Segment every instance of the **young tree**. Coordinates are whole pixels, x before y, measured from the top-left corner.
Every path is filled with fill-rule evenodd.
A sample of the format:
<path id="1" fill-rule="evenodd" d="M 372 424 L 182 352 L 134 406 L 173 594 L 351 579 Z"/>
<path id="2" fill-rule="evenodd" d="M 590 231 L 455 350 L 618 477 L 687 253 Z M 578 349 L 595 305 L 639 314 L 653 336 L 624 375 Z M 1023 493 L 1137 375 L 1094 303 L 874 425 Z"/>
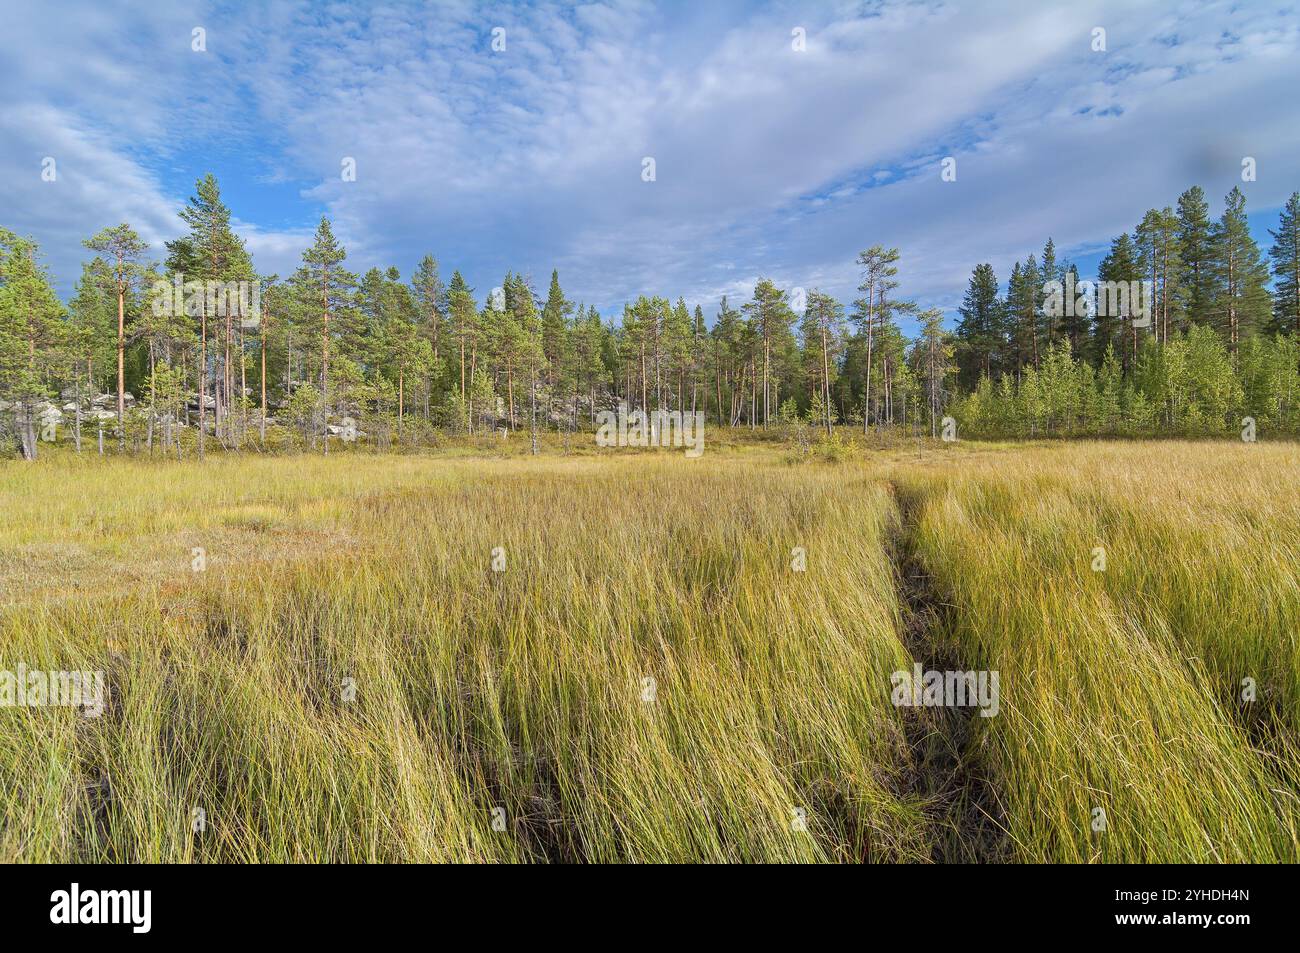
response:
<path id="1" fill-rule="evenodd" d="M 831 296 L 815 290 L 808 294 L 805 316 L 801 327 L 805 352 L 812 359 L 810 379 L 815 383 L 813 393 L 818 395 L 825 427 L 828 437 L 833 433 L 832 420 L 831 387 L 832 369 L 838 362 L 838 355 L 844 332 L 843 306 Z"/>
<path id="2" fill-rule="evenodd" d="M 938 422 L 948 397 L 946 380 L 956 370 L 952 363 L 953 347 L 948 333 L 942 328 L 943 314 L 940 309 L 926 309 L 917 316 L 920 324 L 920 334 L 912 349 L 912 363 L 924 388 L 932 439 L 938 435 Z"/>
<path id="3" fill-rule="evenodd" d="M 35 460 L 37 453 L 36 404 L 48 394 L 47 376 L 52 364 L 57 360 L 62 328 L 63 309 L 53 291 L 43 268 L 36 264 L 36 245 L 0 228 L 0 396 L 7 396 L 13 404 L 15 428 L 23 460 Z"/>

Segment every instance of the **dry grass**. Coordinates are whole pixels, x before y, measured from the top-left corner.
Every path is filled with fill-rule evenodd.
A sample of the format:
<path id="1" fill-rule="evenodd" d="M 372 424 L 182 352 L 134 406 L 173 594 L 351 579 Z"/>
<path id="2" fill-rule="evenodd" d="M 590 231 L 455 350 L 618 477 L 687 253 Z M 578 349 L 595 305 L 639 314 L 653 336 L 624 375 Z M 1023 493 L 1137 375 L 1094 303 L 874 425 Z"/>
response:
<path id="1" fill-rule="evenodd" d="M 122 551 L 148 551 L 154 566 L 172 565 L 126 595 L 24 600 L 5 617 L 6 659 L 49 668 L 106 668 L 113 682 L 112 705 L 98 720 L 50 709 L 8 709 L 0 759 L 6 817 L 0 853 L 8 859 L 215 860 L 896 860 L 926 856 L 923 816 L 906 794 L 910 759 L 898 713 L 888 702 L 888 674 L 908 661 L 899 641 L 891 568 L 881 544 L 892 505 L 882 485 L 838 472 L 736 466 L 645 455 L 615 460 L 461 461 L 354 459 L 247 460 L 171 467 L 166 481 L 147 464 L 115 463 L 113 476 L 92 468 L 56 474 L 65 481 L 114 481 L 132 490 L 100 508 Z M 356 543 L 348 549 L 310 547 L 271 562 L 228 522 L 254 506 L 293 550 L 312 532 L 336 533 Z M 78 503 L 65 502 L 59 512 L 31 514 L 45 529 L 13 533 L 21 543 L 79 521 Z M 190 572 L 189 544 L 209 549 L 209 571 Z M 793 546 L 808 548 L 810 572 L 790 571 Z M 195 836 L 188 820 L 193 807 L 204 807 L 209 828 Z M 490 569 L 495 547 L 505 549 L 506 571 Z M 491 828 L 496 807 L 504 808 L 505 832 Z M 343 700 L 344 679 L 355 679 L 356 700 Z M 791 822 L 803 810 L 808 831 Z"/>
<path id="2" fill-rule="evenodd" d="M 899 477 L 921 501 L 915 548 L 949 602 L 947 637 L 971 667 L 1001 670 L 1003 713 L 981 725 L 975 742 L 997 780 L 1018 859 L 1036 861 L 1295 861 L 1298 851 L 1300 762 L 1293 741 L 1299 704 L 1297 634 L 1300 629 L 1300 490 L 1292 478 L 1300 459 L 1295 446 L 1190 443 L 1086 444 L 1031 449 L 999 459 L 972 460 L 956 471 L 914 470 Z M 1259 695 L 1253 703 L 1241 699 L 1245 678 L 1254 679 Z M 1096 809 L 1105 811 L 1105 832 L 1092 830 Z"/>
<path id="3" fill-rule="evenodd" d="M 910 666 L 893 556 L 910 551 L 947 604 L 925 637 L 966 668 L 1001 671 L 1001 714 L 974 722 L 964 757 L 991 781 L 1014 860 L 1296 860 L 1297 727 L 1300 511 L 1294 446 L 1214 444 L 904 445 L 854 453 L 846 463 L 788 465 L 782 447 L 727 441 L 693 462 L 677 452 L 526 456 L 469 449 L 441 456 L 215 457 L 204 464 L 54 456 L 33 466 L 0 463 L 0 668 L 104 669 L 112 685 L 108 710 L 96 720 L 59 708 L 0 708 L 0 858 L 8 860 L 904 861 L 935 857 L 951 815 L 926 800 L 917 713 L 890 705 L 890 673 Z M 1258 702 L 1239 701 L 1244 677 L 1257 681 Z M 791 570 L 791 548 L 807 550 L 807 573 Z M 191 571 L 193 546 L 207 550 L 207 572 Z M 1093 547 L 1106 547 L 1107 571 L 1092 572 Z M 1106 810 L 1107 831 L 1092 831 L 1094 808 Z M 505 550 L 506 571 L 491 570 L 495 547 Z"/>

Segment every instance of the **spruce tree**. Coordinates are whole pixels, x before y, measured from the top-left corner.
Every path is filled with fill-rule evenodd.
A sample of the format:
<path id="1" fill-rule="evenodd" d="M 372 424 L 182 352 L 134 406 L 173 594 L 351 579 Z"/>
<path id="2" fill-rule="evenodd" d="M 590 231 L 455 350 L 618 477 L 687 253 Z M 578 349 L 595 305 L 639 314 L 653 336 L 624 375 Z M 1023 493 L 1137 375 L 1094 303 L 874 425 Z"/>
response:
<path id="1" fill-rule="evenodd" d="M 1068 342 L 1073 356 L 1086 362 L 1093 357 L 1090 346 L 1090 335 L 1091 331 L 1090 316 L 1086 306 L 1080 304 L 1079 277 L 1077 268 L 1072 264 L 1066 268 L 1063 278 L 1063 297 L 1062 306 L 1064 313 L 1060 325 L 1061 334 Z"/>
<path id="2" fill-rule="evenodd" d="M 963 302 L 959 309 L 960 318 L 955 333 L 960 384 L 968 389 L 973 388 L 982 376 L 992 379 L 1001 369 L 995 363 L 994 358 L 1001 349 L 1001 304 L 997 279 L 991 264 L 985 263 L 976 266 L 969 280 Z"/>
<path id="3" fill-rule="evenodd" d="M 1210 323 L 1214 296 L 1214 283 L 1211 264 L 1211 226 L 1203 190 L 1197 185 L 1180 194 L 1177 204 L 1178 238 L 1180 265 L 1178 276 L 1178 286 L 1182 310 L 1189 324 Z"/>
<path id="4" fill-rule="evenodd" d="M 1281 212 L 1278 230 L 1269 230 L 1274 242 L 1269 252 L 1274 278 L 1272 320 L 1269 326 L 1270 332 L 1288 334 L 1300 333 L 1300 192 L 1294 192 Z"/>
<path id="5" fill-rule="evenodd" d="M 1121 356 L 1121 365 L 1125 373 L 1131 368 L 1136 354 L 1137 329 L 1132 325 L 1134 303 L 1130 298 L 1126 303 L 1123 293 L 1116 291 L 1108 293 L 1100 286 L 1110 282 L 1114 286 L 1142 279 L 1133 240 L 1126 232 L 1114 240 L 1107 255 L 1100 264 L 1098 274 L 1100 284 L 1098 288 L 1094 312 L 1094 354 L 1104 355 L 1110 346 Z"/>

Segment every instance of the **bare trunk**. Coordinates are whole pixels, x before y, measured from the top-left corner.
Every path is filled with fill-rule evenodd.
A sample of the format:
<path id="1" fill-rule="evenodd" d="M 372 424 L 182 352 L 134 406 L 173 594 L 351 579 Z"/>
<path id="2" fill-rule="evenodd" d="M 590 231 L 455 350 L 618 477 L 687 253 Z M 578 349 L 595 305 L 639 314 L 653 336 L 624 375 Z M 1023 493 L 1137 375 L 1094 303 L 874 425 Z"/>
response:
<path id="1" fill-rule="evenodd" d="M 201 343 L 199 381 L 199 422 L 198 449 L 199 459 L 203 460 L 205 456 L 206 416 L 206 372 L 207 368 L 206 351 L 206 306 L 201 317 Z"/>

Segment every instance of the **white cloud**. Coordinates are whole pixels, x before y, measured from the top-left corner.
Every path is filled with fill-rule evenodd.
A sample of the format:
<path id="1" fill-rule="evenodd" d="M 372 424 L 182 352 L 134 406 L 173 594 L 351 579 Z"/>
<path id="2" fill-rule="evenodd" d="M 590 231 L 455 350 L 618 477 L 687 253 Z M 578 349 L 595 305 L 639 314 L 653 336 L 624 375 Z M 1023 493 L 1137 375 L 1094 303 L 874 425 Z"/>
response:
<path id="1" fill-rule="evenodd" d="M 1280 93 L 1296 82 L 1297 17 L 1271 9 L 1193 3 L 1171 10 L 1115 1 L 1053 6 L 936 3 L 671 7 L 593 3 L 574 8 L 455 5 L 181 7 L 132 17 L 91 5 L 54 23 L 30 10 L 0 47 L 23 106 L 1 118 L 0 201 L 8 226 L 38 235 L 55 265 L 76 261 L 84 232 L 125 218 L 158 238 L 174 234 L 187 183 L 165 186 L 168 157 L 210 151 L 218 175 L 234 154 L 254 187 L 305 182 L 292 222 L 251 202 L 234 210 L 261 269 L 291 271 L 321 209 L 334 217 L 355 267 L 394 263 L 407 269 L 427 250 L 485 290 L 509 268 L 544 276 L 558 266 L 568 296 L 608 307 L 640 293 L 680 294 L 707 307 L 761 273 L 852 299 L 857 250 L 878 242 L 903 248 L 904 292 L 928 302 L 953 303 L 977 260 L 1004 267 L 1055 237 L 1059 248 L 1092 248 L 1198 181 L 1217 202 L 1244 154 L 1259 160 L 1260 180 L 1247 189 L 1253 209 L 1275 206 L 1300 184 L 1296 126 Z M 56 204 L 39 187 L 39 154 L 52 141 L 80 171 Z M 936 163 L 945 154 L 958 157 L 958 182 L 940 182 Z M 189 52 L 189 28 L 208 28 L 209 55 Z M 1107 28 L 1108 52 L 1091 51 L 1091 29 Z M 791 50 L 790 29 L 807 29 L 807 52 Z M 356 182 L 338 176 L 343 156 L 357 159 Z M 641 181 L 641 158 L 656 159 L 657 181 Z M 492 27 L 506 29 L 506 51 L 490 50 Z"/>

